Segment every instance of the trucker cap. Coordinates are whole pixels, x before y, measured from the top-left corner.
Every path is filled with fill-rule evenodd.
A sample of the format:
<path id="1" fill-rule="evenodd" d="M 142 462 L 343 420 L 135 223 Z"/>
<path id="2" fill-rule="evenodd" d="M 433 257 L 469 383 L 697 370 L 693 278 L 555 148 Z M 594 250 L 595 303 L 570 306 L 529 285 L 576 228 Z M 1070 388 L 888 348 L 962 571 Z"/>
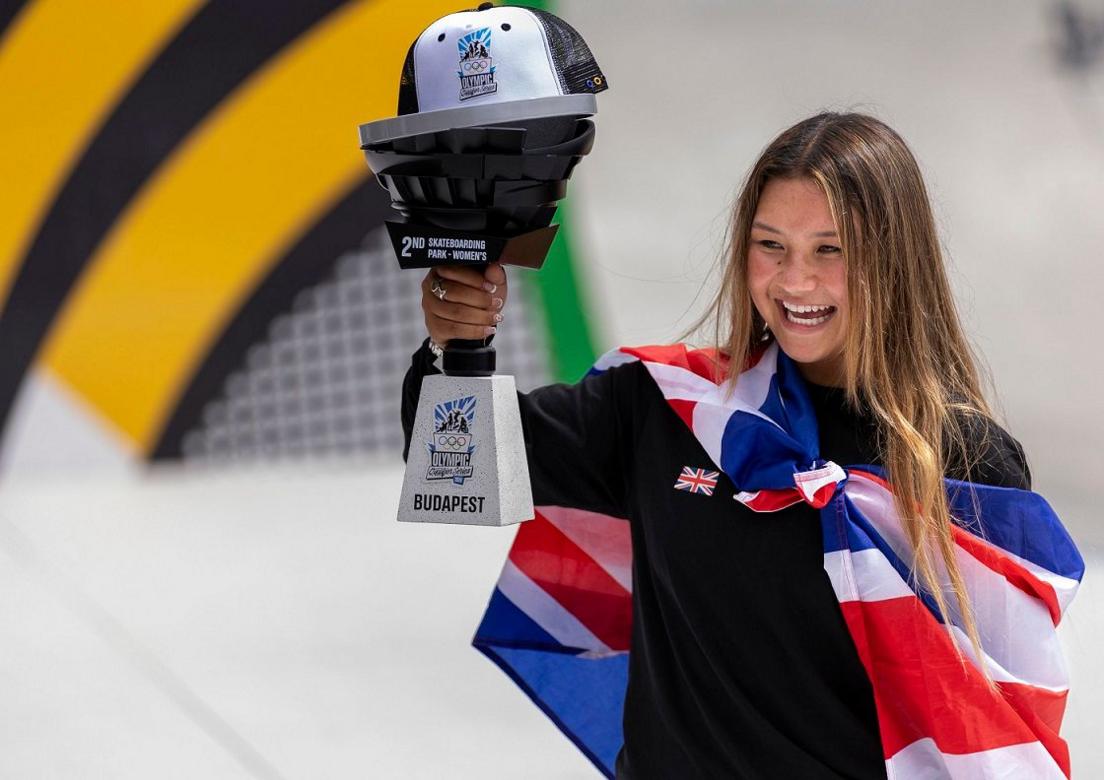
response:
<path id="1" fill-rule="evenodd" d="M 608 83 L 584 40 L 573 27 L 549 12 L 517 6 L 496 6 L 485 2 L 477 9 L 458 12 L 438 19 L 422 32 L 409 48 L 401 74 L 396 118 L 360 125 L 361 144 L 379 143 L 403 136 L 454 128 L 561 115 L 589 116 L 598 110 L 593 95 L 608 88 Z"/>

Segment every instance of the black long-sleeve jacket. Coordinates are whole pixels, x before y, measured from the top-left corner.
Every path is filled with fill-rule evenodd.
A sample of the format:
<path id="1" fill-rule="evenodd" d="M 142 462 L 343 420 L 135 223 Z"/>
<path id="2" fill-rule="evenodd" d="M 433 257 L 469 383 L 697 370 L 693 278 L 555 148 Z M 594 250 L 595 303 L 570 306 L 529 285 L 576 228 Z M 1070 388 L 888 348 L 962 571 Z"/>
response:
<path id="1" fill-rule="evenodd" d="M 667 403 L 641 362 L 618 366 L 573 385 L 551 385 L 519 396 L 535 505 L 572 506 L 630 519 L 633 557 L 633 620 L 628 687 L 623 718 L 625 746 L 617 760 L 618 778 L 716 778 L 793 779 L 885 778 L 873 693 L 825 572 L 818 512 L 804 504 L 767 514 L 753 512 L 733 499 L 735 488 L 723 473 L 712 496 L 672 488 L 683 466 L 715 469 L 698 440 Z M 872 418 L 848 409 L 841 389 L 807 385 L 818 419 L 821 457 L 843 465 L 880 464 Z M 1031 479 L 1018 443 L 995 425 L 983 436 L 984 454 L 969 475 L 948 469 L 948 476 L 1027 489 Z M 435 372 L 432 353 L 422 345 L 404 382 L 402 416 L 408 447 L 422 376 Z"/>

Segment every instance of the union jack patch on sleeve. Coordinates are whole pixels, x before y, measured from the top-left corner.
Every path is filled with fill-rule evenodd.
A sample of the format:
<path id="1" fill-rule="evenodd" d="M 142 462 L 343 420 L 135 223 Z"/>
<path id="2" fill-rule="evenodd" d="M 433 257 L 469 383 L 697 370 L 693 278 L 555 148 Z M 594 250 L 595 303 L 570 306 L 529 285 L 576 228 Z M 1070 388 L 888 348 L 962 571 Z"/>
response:
<path id="1" fill-rule="evenodd" d="M 684 466 L 675 484 L 675 489 L 712 496 L 719 477 L 719 472 L 713 471 L 708 472 L 701 468 L 693 468 Z"/>

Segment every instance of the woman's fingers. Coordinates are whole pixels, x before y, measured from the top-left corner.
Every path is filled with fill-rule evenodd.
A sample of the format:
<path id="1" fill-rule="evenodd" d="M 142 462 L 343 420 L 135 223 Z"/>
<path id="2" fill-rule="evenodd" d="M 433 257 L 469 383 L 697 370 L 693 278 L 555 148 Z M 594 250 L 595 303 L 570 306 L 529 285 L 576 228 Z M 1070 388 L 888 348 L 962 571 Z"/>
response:
<path id="1" fill-rule="evenodd" d="M 495 326 L 469 324 L 443 319 L 428 311 L 426 317 L 427 328 L 433 341 L 442 346 L 454 339 L 471 340 L 482 340 L 496 332 Z"/>
<path id="2" fill-rule="evenodd" d="M 464 324 L 483 325 L 495 325 L 502 320 L 502 315 L 498 312 L 445 301 L 439 301 L 435 303 L 431 303 L 429 311 L 440 319 Z"/>
<path id="3" fill-rule="evenodd" d="M 422 302 L 427 328 L 434 341 L 443 346 L 451 339 L 482 339 L 493 333 L 496 325 L 503 320 L 501 311 L 505 303 L 507 285 L 505 273 L 500 264 L 491 264 L 484 274 L 472 267 L 456 266 L 441 266 L 433 268 L 422 281 Z"/>
<path id="4" fill-rule="evenodd" d="M 487 266 L 483 274 L 483 287 L 493 294 L 497 292 L 504 297 L 507 283 L 507 279 L 505 271 L 503 267 L 500 263 L 494 263 Z M 496 291 L 495 287 L 500 288 Z"/>
<path id="5" fill-rule="evenodd" d="M 494 292 L 494 288 L 499 280 L 497 277 L 493 282 L 478 269 L 468 266 L 439 266 L 432 269 L 441 279 L 454 282 L 458 282 L 468 287 L 490 293 Z M 486 269 L 489 274 L 493 267 L 504 282 L 505 277 L 499 264 L 494 264 Z"/>
<path id="6" fill-rule="evenodd" d="M 436 293 L 432 293 L 440 301 L 456 304 L 461 304 L 471 307 L 489 310 L 493 308 L 493 298 L 498 296 L 470 283 L 472 279 L 460 280 L 443 276 L 437 273 L 438 283 L 445 291 L 443 299 Z M 481 280 L 483 275 L 476 273 L 476 279 Z M 429 280 L 432 288 L 433 278 Z"/>

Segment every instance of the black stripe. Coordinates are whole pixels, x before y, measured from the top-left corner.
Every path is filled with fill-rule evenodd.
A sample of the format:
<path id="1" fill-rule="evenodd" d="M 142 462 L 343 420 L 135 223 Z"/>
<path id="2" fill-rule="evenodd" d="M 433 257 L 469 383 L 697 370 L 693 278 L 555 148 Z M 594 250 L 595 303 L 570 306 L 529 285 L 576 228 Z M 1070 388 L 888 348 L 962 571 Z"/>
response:
<path id="1" fill-rule="evenodd" d="M 331 274 L 337 261 L 345 252 L 357 248 L 369 231 L 381 225 L 386 216 L 395 216 L 386 194 L 372 177 L 357 185 L 343 198 L 288 251 L 235 316 L 207 356 L 181 396 L 152 453 L 152 459 L 176 458 L 181 455 L 184 436 L 199 425 L 203 409 L 221 393 L 227 376 L 242 365 L 250 347 L 263 340 L 273 319 L 291 309 L 294 298 L 303 289 L 318 284 Z"/>
<path id="2" fill-rule="evenodd" d="M 286 0 L 282 2 L 239 2 L 224 0 L 205 5 L 167 46 L 113 112 L 73 170 L 46 217 L 21 265 L 0 318 L 0 434 L 5 426 L 19 388 L 49 328 L 90 256 L 138 190 L 179 143 L 235 88 L 274 55 L 345 0 Z"/>
<path id="3" fill-rule="evenodd" d="M 0 49 L 2 49 L 4 42 L 4 35 L 9 26 L 19 12 L 25 5 L 25 0 L 0 0 Z"/>

